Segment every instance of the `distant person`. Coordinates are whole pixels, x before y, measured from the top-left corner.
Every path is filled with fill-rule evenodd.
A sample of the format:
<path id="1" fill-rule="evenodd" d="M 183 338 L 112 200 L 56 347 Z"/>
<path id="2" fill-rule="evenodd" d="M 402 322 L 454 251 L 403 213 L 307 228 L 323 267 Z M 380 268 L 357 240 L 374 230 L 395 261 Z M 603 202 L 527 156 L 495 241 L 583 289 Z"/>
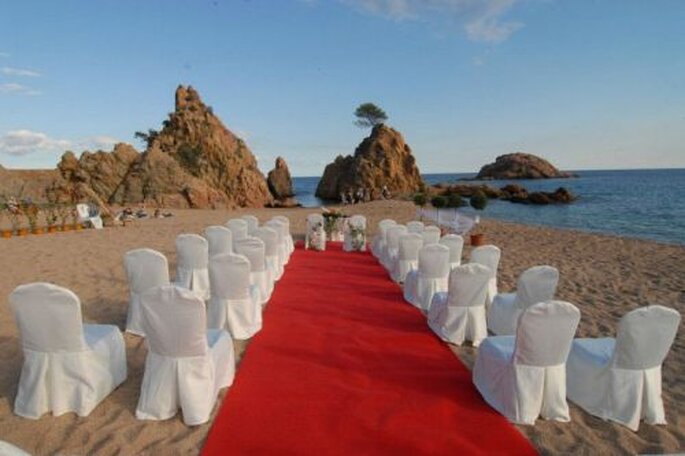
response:
<path id="1" fill-rule="evenodd" d="M 349 204 L 354 204 L 354 195 L 351 189 L 349 189 L 347 194 L 348 200 L 351 203 Z"/>
<path id="2" fill-rule="evenodd" d="M 340 200 L 342 205 L 347 205 L 348 203 L 346 196 L 344 191 L 341 191 L 340 194 Z"/>
<path id="3" fill-rule="evenodd" d="M 382 189 L 381 194 L 382 199 L 390 199 L 390 193 L 387 187 L 387 185 L 383 185 Z"/>

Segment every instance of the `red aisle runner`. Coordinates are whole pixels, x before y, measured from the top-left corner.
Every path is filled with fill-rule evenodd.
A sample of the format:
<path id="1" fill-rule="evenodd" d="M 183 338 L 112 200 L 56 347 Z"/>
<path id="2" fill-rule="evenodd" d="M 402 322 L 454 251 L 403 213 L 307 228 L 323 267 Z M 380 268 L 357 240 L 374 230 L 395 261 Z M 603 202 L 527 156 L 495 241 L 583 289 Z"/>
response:
<path id="1" fill-rule="evenodd" d="M 403 300 L 400 289 L 371 255 L 342 252 L 339 245 L 329 245 L 326 252 L 306 251 L 298 248 L 292 257 L 265 313 L 264 328 L 250 344 L 203 449 L 204 455 L 305 454 L 319 455 L 394 454 L 535 454 L 533 447 L 513 426 L 486 405 L 473 386 L 470 373 L 442 342 L 431 333 L 422 314 Z"/>

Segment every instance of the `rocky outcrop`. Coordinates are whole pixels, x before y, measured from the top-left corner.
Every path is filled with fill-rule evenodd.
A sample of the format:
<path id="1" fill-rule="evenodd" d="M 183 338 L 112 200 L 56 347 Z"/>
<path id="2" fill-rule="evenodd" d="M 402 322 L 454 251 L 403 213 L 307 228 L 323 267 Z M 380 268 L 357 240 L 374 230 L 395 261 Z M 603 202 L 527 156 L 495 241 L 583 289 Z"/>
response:
<path id="1" fill-rule="evenodd" d="M 32 201 L 41 203 L 45 201 L 45 189 L 61 179 L 57 170 L 24 170 L 8 169 L 0 166 L 0 200 L 6 197 L 14 197 L 20 200 L 25 199 L 31 199 Z"/>
<path id="2" fill-rule="evenodd" d="M 422 180 L 414 157 L 410 149 L 399 132 L 383 124 L 379 124 L 374 127 L 370 135 L 362 141 L 355 151 L 354 155 L 338 156 L 333 163 L 326 166 L 324 173 L 317 187 L 316 196 L 324 199 L 339 200 L 342 192 L 355 192 L 360 188 L 368 189 L 373 199 L 380 197 L 382 189 L 385 185 L 392 196 L 404 195 L 416 192 L 422 187 Z"/>
<path id="3" fill-rule="evenodd" d="M 494 162 L 483 166 L 475 179 L 480 180 L 490 179 L 497 180 L 523 179 L 563 178 L 574 177 L 573 174 L 560 171 L 547 161 L 535 155 L 519 152 L 515 153 L 498 156 Z"/>
<path id="4" fill-rule="evenodd" d="M 272 196 L 279 201 L 294 196 L 292 180 L 286 161 L 281 157 L 277 157 L 274 168 L 267 174 L 267 184 Z"/>
<path id="5" fill-rule="evenodd" d="M 541 205 L 554 204 L 568 204 L 575 201 L 578 197 L 562 186 L 553 192 L 530 192 L 521 185 L 513 184 L 509 184 L 499 188 L 488 185 L 466 184 L 448 184 L 444 183 L 431 186 L 428 193 L 432 196 L 435 195 L 444 195 L 457 194 L 463 197 L 468 198 L 472 196 L 477 192 L 481 192 L 491 199 L 500 199 L 516 203 Z"/>

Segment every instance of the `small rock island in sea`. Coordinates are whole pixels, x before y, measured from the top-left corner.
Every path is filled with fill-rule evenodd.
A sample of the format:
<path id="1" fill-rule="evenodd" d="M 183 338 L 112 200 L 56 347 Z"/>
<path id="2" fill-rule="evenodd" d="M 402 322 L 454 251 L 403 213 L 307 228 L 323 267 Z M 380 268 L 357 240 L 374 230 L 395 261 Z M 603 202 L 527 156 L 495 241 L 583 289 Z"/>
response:
<path id="1" fill-rule="evenodd" d="M 560 171 L 549 162 L 542 158 L 535 155 L 521 152 L 517 152 L 498 156 L 494 162 L 483 166 L 474 180 L 497 180 L 530 179 L 565 178 L 576 177 L 574 174 Z"/>

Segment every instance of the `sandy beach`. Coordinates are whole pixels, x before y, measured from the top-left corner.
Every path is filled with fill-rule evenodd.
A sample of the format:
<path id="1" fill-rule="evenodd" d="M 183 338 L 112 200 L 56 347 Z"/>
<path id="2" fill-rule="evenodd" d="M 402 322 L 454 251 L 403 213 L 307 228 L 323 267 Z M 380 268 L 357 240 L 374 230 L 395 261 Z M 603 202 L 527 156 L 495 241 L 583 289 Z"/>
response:
<path id="1" fill-rule="evenodd" d="M 164 422 L 147 422 L 136 420 L 135 415 L 146 351 L 143 339 L 125 334 L 129 378 L 108 397 L 85 419 L 70 413 L 56 418 L 48 415 L 34 421 L 14 416 L 12 409 L 22 362 L 22 355 L 16 326 L 6 298 L 17 285 L 37 281 L 52 282 L 71 289 L 81 298 L 85 322 L 113 324 L 124 330 L 128 292 L 122 260 L 124 253 L 135 248 L 148 247 L 158 250 L 167 256 L 174 277 L 175 263 L 174 239 L 179 233 L 200 233 L 209 225 L 225 223 L 228 218 L 246 213 L 254 213 L 262 222 L 282 213 L 290 218 L 293 237 L 303 239 L 305 216 L 315 211 L 310 208 L 224 211 L 218 210 L 173 210 L 175 216 L 167 219 L 140 220 L 130 226 L 0 240 L 0 357 L 0 439 L 8 441 L 33 454 L 99 454 L 198 454 L 212 423 L 192 428 L 184 426 L 179 416 Z M 685 315 L 685 247 L 609 236 L 508 223 L 486 219 L 478 230 L 503 251 L 499 274 L 499 291 L 513 291 L 517 275 L 530 266 L 549 263 L 559 269 L 561 276 L 557 297 L 577 305 L 582 315 L 577 337 L 613 336 L 619 319 L 630 310 L 650 303 L 668 305 Z M 685 330 L 681 327 L 663 369 L 663 393 L 668 426 L 653 426 L 642 423 L 638 432 L 594 418 L 571 404 L 572 421 L 568 423 L 539 422 L 533 427 L 518 426 L 542 454 L 608 454 L 669 453 L 685 450 L 685 385 L 681 378 L 685 368 Z M 411 203 L 399 201 L 378 201 L 342 209 L 349 214 L 358 213 L 367 216 L 371 235 L 380 219 L 391 217 L 403 223 L 414 218 L 415 208 Z M 450 347 L 456 355 L 471 367 L 477 351 L 469 347 Z M 249 349 L 249 343 L 235 346 L 239 356 Z M 466 260 L 470 249 L 467 245 L 464 254 Z"/>

